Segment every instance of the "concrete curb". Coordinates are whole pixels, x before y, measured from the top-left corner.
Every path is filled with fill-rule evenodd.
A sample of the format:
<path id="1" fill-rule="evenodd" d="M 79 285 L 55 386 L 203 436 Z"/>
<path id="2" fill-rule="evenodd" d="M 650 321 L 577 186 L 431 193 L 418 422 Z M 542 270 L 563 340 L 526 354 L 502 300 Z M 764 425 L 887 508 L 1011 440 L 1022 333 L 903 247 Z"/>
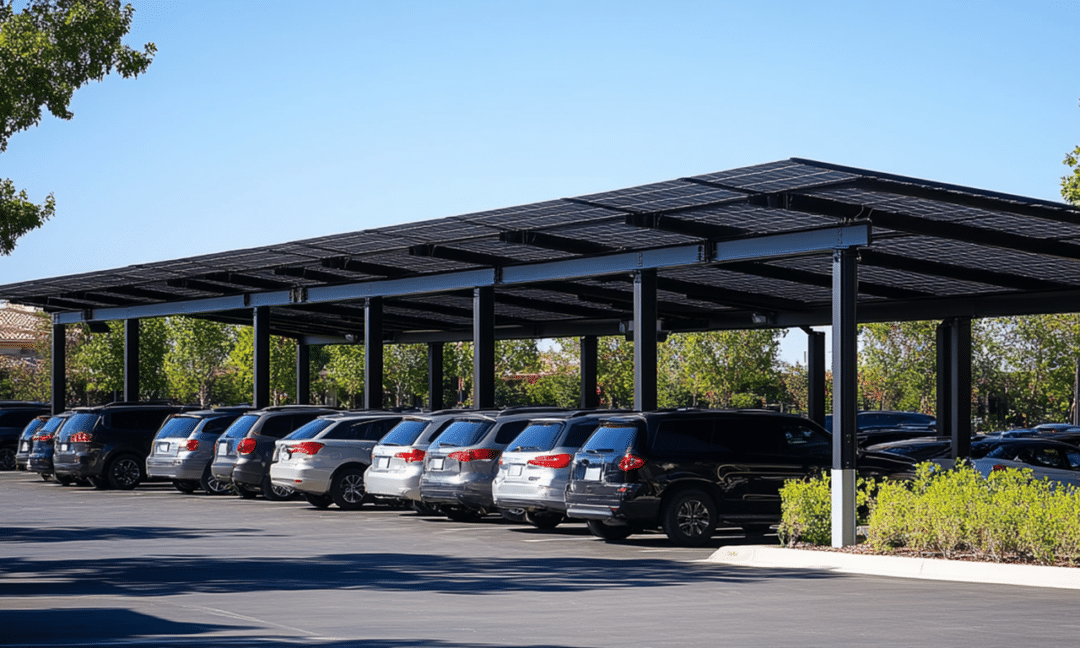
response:
<path id="1" fill-rule="evenodd" d="M 1080 589 L 1080 569 L 1076 568 L 974 562 L 928 558 L 864 555 L 757 545 L 721 547 L 704 562 L 755 567 L 810 569 L 894 577 L 1070 589 Z"/>

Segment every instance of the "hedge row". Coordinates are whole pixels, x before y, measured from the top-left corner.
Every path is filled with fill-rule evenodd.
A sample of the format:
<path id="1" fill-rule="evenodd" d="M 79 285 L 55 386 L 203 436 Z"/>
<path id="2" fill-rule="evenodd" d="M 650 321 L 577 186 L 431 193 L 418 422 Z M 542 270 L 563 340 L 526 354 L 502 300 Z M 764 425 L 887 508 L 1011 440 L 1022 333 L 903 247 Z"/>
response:
<path id="1" fill-rule="evenodd" d="M 959 463 L 953 470 L 942 470 L 929 463 L 920 465 L 915 480 L 875 482 L 860 480 L 857 486 L 859 518 L 857 524 L 866 528 L 865 541 L 873 550 L 885 553 L 904 550 L 953 558 L 961 554 L 991 561 L 1018 560 L 1049 564 L 1076 564 L 1080 559 L 1080 489 L 1033 478 L 1030 470 L 993 471 L 987 479 L 974 469 Z M 801 543 L 827 545 L 831 542 L 831 494 L 828 474 L 813 479 L 788 482 L 781 490 L 783 514 L 779 532 L 781 542 L 791 546 Z"/>

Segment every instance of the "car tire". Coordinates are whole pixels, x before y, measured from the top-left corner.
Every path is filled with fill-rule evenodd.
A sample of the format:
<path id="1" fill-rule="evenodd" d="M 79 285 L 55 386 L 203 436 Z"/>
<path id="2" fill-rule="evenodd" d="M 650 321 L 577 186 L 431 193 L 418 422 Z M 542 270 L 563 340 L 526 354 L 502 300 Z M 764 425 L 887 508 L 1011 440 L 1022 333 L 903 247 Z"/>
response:
<path id="1" fill-rule="evenodd" d="M 559 513 L 545 512 L 527 512 L 526 519 L 530 524 L 539 529 L 548 530 L 556 528 L 561 523 L 565 520 L 565 516 Z"/>
<path id="2" fill-rule="evenodd" d="M 268 474 L 263 479 L 261 488 L 264 498 L 270 501 L 284 501 L 290 499 L 294 496 L 295 492 L 292 488 L 273 485 Z"/>
<path id="3" fill-rule="evenodd" d="M 248 486 L 234 483 L 233 488 L 238 496 L 243 499 L 252 499 L 256 498 L 260 491 Z"/>
<path id="4" fill-rule="evenodd" d="M 451 520 L 458 522 L 474 522 L 479 520 L 482 516 L 482 512 L 478 510 L 462 506 L 444 506 L 439 509 Z"/>
<path id="5" fill-rule="evenodd" d="M 507 509 L 500 509 L 500 513 L 503 519 L 514 522 L 518 522 L 518 523 L 526 521 L 527 512 L 521 508 L 511 508 Z"/>
<path id="6" fill-rule="evenodd" d="M 187 480 L 173 480 L 173 485 L 175 489 L 185 494 L 192 494 L 198 487 L 198 483 Z"/>
<path id="7" fill-rule="evenodd" d="M 336 505 L 340 508 L 346 510 L 355 510 L 361 508 L 367 497 L 364 485 L 364 470 L 357 468 L 347 468 L 340 471 L 332 478 L 329 493 Z"/>
<path id="8" fill-rule="evenodd" d="M 661 515 L 663 530 L 671 542 L 679 546 L 691 547 L 704 545 L 713 536 L 717 523 L 717 507 L 712 497 L 701 490 L 688 490 L 677 494 L 667 501 Z"/>
<path id="9" fill-rule="evenodd" d="M 5 448 L 0 448 L 0 471 L 11 471 L 15 470 L 17 465 L 16 456 L 16 449 L 4 447 Z"/>
<path id="10" fill-rule="evenodd" d="M 630 525 L 608 525 L 598 520 L 588 520 L 587 525 L 591 533 L 595 536 L 609 542 L 625 540 L 635 531 Z"/>
<path id="11" fill-rule="evenodd" d="M 209 463 L 205 468 L 199 483 L 204 492 L 209 495 L 224 495 L 232 492 L 231 483 L 220 480 L 213 475 Z"/>
<path id="12" fill-rule="evenodd" d="M 120 490 L 132 490 L 145 478 L 145 470 L 141 459 L 133 455 L 122 455 L 113 459 L 107 464 L 104 476 L 108 483 L 109 487 Z"/>
<path id="13" fill-rule="evenodd" d="M 327 509 L 333 502 L 333 498 L 328 495 L 320 494 L 304 493 L 303 496 L 307 502 L 316 508 L 321 509 Z"/>

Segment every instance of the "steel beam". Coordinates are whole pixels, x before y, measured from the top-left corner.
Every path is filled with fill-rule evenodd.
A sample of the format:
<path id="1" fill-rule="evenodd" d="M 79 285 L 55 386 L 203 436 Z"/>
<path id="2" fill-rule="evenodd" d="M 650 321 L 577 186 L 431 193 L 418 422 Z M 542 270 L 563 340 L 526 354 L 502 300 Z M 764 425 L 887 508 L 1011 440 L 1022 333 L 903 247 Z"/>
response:
<path id="1" fill-rule="evenodd" d="M 495 304 L 493 287 L 479 287 L 474 289 L 473 346 L 474 353 L 473 398 L 473 409 L 489 409 L 495 407 Z"/>
<path id="2" fill-rule="evenodd" d="M 260 409 L 270 406 L 270 320 L 268 307 L 258 307 L 253 310 L 254 341 L 253 368 L 253 404 L 255 408 Z"/>
<path id="3" fill-rule="evenodd" d="M 938 435 L 944 437 L 951 437 L 952 409 L 952 391 L 951 381 L 952 377 L 951 364 L 952 353 L 951 348 L 952 337 L 951 328 L 951 320 L 946 320 L 939 323 L 936 330 L 936 430 Z"/>
<path id="4" fill-rule="evenodd" d="M 383 313 L 381 297 L 373 297 L 366 300 L 365 311 L 364 336 L 365 368 L 364 393 L 364 409 L 379 409 L 383 407 L 383 382 L 384 360 L 383 335 Z"/>
<path id="5" fill-rule="evenodd" d="M 832 325 L 833 401 L 832 433 L 833 441 L 832 494 L 832 545 L 838 547 L 855 544 L 856 513 L 855 508 L 855 478 L 857 443 L 856 415 L 857 411 L 857 354 L 856 305 L 858 278 L 857 273 L 857 249 L 836 249 L 833 254 L 833 321 Z"/>
<path id="6" fill-rule="evenodd" d="M 428 342 L 428 365 L 429 409 L 433 411 L 444 408 L 444 371 L 443 367 L 444 359 L 444 344 L 440 342 Z"/>
<path id="7" fill-rule="evenodd" d="M 296 400 L 297 404 L 310 404 L 311 400 L 310 367 L 310 348 L 308 344 L 298 340 L 296 350 Z"/>
<path id="8" fill-rule="evenodd" d="M 51 412 L 55 415 L 64 411 L 67 405 L 66 390 L 66 326 L 62 324 L 53 324 L 52 329 L 51 368 Z"/>
<path id="9" fill-rule="evenodd" d="M 964 317 L 953 318 L 950 328 L 950 398 L 952 402 L 950 413 L 951 419 L 952 459 L 965 458 L 971 455 L 971 368 L 972 360 L 971 337 L 971 319 Z"/>
<path id="10" fill-rule="evenodd" d="M 824 425 L 826 413 L 826 376 L 825 355 L 826 345 L 824 332 L 807 330 L 807 340 L 808 404 L 808 418 L 820 425 Z"/>
<path id="11" fill-rule="evenodd" d="M 634 285 L 634 409 L 640 411 L 656 410 L 657 405 L 657 285 L 657 274 L 655 269 L 644 269 L 635 274 Z"/>
<path id="12" fill-rule="evenodd" d="M 598 384 L 597 380 L 598 372 L 598 338 L 594 335 L 580 336 L 580 360 L 579 364 L 580 376 L 580 406 L 584 409 L 590 409 L 599 407 L 599 395 L 597 390 Z"/>
<path id="13" fill-rule="evenodd" d="M 124 357 L 124 401 L 139 401 L 140 367 L 139 345 L 140 333 L 140 320 L 125 320 Z"/>

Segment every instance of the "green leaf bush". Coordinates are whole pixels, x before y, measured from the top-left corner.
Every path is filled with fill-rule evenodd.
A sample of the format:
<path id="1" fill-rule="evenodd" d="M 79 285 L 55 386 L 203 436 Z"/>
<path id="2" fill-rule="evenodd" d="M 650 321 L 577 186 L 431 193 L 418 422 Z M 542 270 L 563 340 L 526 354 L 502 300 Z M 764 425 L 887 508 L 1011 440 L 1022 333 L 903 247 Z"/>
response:
<path id="1" fill-rule="evenodd" d="M 973 468 L 959 461 L 952 471 L 927 463 L 919 466 L 914 481 L 859 481 L 857 488 L 860 517 L 858 524 L 865 527 L 865 542 L 872 550 L 883 553 L 902 552 L 956 558 L 962 556 L 991 561 L 1014 561 L 1075 565 L 1080 558 L 1080 489 L 1034 478 L 1030 470 L 994 470 L 987 479 Z M 809 479 L 788 481 L 781 490 L 782 516 L 779 533 L 781 542 L 791 547 L 797 544 L 826 545 L 831 543 L 831 492 L 828 474 Z"/>

